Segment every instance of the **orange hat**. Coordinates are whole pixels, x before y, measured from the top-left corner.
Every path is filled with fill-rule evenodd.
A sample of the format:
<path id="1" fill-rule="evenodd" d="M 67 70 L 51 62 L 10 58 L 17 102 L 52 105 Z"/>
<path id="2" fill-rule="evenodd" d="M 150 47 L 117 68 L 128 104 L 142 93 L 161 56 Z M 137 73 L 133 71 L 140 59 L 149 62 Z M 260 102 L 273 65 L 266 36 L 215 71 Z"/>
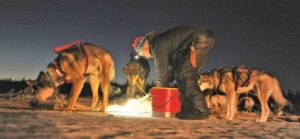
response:
<path id="1" fill-rule="evenodd" d="M 144 44 L 147 37 L 143 36 L 137 36 L 134 40 L 132 44 L 132 46 L 135 50 L 137 53 L 140 49 L 141 47 L 142 49 L 143 44 Z"/>

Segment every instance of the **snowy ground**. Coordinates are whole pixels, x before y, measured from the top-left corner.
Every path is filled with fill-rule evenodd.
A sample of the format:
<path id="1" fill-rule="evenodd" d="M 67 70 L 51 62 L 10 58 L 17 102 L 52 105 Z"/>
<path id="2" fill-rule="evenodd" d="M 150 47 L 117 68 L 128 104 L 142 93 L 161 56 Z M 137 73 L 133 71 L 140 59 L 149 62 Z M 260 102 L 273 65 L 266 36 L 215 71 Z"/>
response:
<path id="1" fill-rule="evenodd" d="M 296 122 L 276 121 L 272 120 L 266 123 L 255 123 L 255 115 L 246 117 L 241 114 L 233 121 L 228 121 L 211 117 L 207 120 L 180 120 L 173 118 L 132 117 L 120 116 L 113 116 L 97 112 L 76 112 L 68 113 L 59 111 L 39 110 L 6 109 L 5 109 L 1 108 L 0 111 L 0 117 L 1 121 L 0 128 L 0 138 L 202 138 L 268 138 L 300 138 L 300 123 Z"/>
<path id="2" fill-rule="evenodd" d="M 0 138 L 85 138 L 166 138 L 300 138 L 300 122 L 289 122 L 279 119 L 274 120 L 270 117 L 267 123 L 256 123 L 255 121 L 257 116 L 256 113 L 249 113 L 239 112 L 236 116 L 233 121 L 227 121 L 222 118 L 223 115 L 218 116 L 212 115 L 208 120 L 181 120 L 174 118 L 160 118 L 148 117 L 126 116 L 114 115 L 106 113 L 94 112 L 63 112 L 59 110 L 33 110 L 26 106 L 26 102 L 18 101 L 18 104 L 11 100 L 10 101 L 0 100 L 0 117 L 1 121 L 0 126 Z"/>

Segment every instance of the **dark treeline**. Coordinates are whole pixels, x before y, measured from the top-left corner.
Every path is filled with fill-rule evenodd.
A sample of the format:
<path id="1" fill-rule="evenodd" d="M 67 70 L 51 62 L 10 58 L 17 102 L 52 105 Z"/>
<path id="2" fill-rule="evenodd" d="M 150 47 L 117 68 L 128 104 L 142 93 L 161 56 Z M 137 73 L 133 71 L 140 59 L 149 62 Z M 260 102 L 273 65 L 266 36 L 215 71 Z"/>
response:
<path id="1" fill-rule="evenodd" d="M 21 90 L 27 87 L 28 86 L 25 81 L 27 80 L 25 78 L 21 79 L 2 78 L 0 78 L 0 79 L 0 93 L 7 93 L 11 90 L 13 90 L 16 92 Z M 92 95 L 91 90 L 89 83 L 85 83 L 83 88 L 82 91 L 81 96 L 90 96 Z M 70 92 L 72 85 L 73 84 L 65 84 L 59 87 L 59 92 L 64 94 L 68 94 Z M 123 84 L 115 82 L 112 82 L 111 84 L 112 86 L 120 88 L 122 93 L 125 93 L 126 91 L 127 83 L 123 83 Z M 148 92 L 151 87 L 154 86 L 154 83 L 150 83 L 152 84 L 147 84 L 146 89 L 145 91 Z M 101 96 L 101 88 L 99 88 L 99 93 Z"/>
<path id="2" fill-rule="evenodd" d="M 12 89 L 16 91 L 18 91 L 25 88 L 27 86 L 25 82 L 25 78 L 21 79 L 22 80 L 14 79 L 14 80 L 10 78 L 0 78 L 0 93 L 6 93 L 10 91 Z"/>
<path id="3" fill-rule="evenodd" d="M 284 96 L 293 103 L 298 104 L 300 104 L 300 94 L 299 90 L 297 90 L 294 92 L 291 91 L 291 90 L 287 90 L 289 91 L 283 93 Z"/>

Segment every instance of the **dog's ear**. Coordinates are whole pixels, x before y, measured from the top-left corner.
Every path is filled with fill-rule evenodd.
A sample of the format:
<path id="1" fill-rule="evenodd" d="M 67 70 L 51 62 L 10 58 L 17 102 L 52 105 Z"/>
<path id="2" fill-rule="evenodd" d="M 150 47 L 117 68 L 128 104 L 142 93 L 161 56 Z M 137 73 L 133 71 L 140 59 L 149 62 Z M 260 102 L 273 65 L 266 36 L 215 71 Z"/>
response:
<path id="1" fill-rule="evenodd" d="M 39 78 L 44 78 L 45 76 L 45 72 L 44 71 L 40 71 L 39 76 L 38 74 L 37 80 L 41 79 Z"/>
<path id="2" fill-rule="evenodd" d="M 37 86 L 38 83 L 37 80 L 26 80 L 25 83 L 29 86 L 34 87 L 32 86 Z"/>
<path id="3" fill-rule="evenodd" d="M 47 81 L 47 77 L 45 72 L 43 71 L 41 71 L 38 76 L 37 80 L 38 82 L 42 82 Z"/>
<path id="4" fill-rule="evenodd" d="M 25 82 L 28 86 L 32 86 L 32 81 L 30 80 L 26 80 Z"/>
<path id="5" fill-rule="evenodd" d="M 121 70 L 125 73 L 127 73 L 128 69 L 127 65 Z"/>
<path id="6" fill-rule="evenodd" d="M 143 74 L 145 72 L 144 68 L 140 65 L 140 70 Z"/>

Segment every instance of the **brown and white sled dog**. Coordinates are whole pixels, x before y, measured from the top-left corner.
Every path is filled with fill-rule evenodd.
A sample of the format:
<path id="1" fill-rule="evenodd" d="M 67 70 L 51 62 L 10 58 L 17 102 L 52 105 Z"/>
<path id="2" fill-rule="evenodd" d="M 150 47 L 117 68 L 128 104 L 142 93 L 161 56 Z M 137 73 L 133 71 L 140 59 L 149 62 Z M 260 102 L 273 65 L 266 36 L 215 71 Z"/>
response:
<path id="1" fill-rule="evenodd" d="M 99 97 L 98 93 L 98 89 L 100 85 L 103 93 L 102 106 L 100 111 L 104 111 L 108 103 L 108 90 L 110 85 L 110 81 L 114 78 L 115 72 L 113 59 L 110 53 L 106 50 L 102 48 L 97 47 L 91 43 L 78 42 L 59 47 L 62 48 L 67 47 L 61 50 L 60 49 L 54 50 L 58 55 L 54 61 L 49 64 L 47 68 L 47 72 L 41 72 L 38 77 L 34 84 L 37 89 L 37 102 L 45 102 L 49 96 L 50 96 L 54 93 L 57 86 L 61 85 L 66 82 L 72 83 L 72 87 L 70 95 L 67 106 L 65 110 L 67 111 L 71 111 L 76 103 L 80 93 L 82 89 L 87 76 L 89 76 L 89 80 L 92 92 L 92 101 L 90 106 L 93 110 L 98 103 Z"/>
<path id="2" fill-rule="evenodd" d="M 251 91 L 256 92 L 259 100 L 261 104 L 261 111 L 262 109 L 261 115 L 257 122 L 266 122 L 268 118 L 270 111 L 269 107 L 267 103 L 270 97 L 273 97 L 276 103 L 282 106 L 291 105 L 289 101 L 284 98 L 280 87 L 277 79 L 264 71 L 260 71 L 253 69 L 246 70 L 249 72 L 240 72 L 237 79 L 237 72 L 233 72 L 233 70 L 228 68 L 224 68 L 221 70 L 213 70 L 212 72 L 200 75 L 198 82 L 199 86 L 201 90 L 212 89 L 216 89 L 222 91 L 226 93 L 227 99 L 227 112 L 226 119 L 231 120 L 233 119 L 235 113 L 236 101 L 237 94 L 245 93 Z M 235 68 L 235 71 L 245 71 L 245 67 L 243 66 L 241 67 Z"/>
<path id="3" fill-rule="evenodd" d="M 248 111 L 246 112 L 251 112 L 255 104 L 254 100 L 250 97 L 243 97 L 239 100 L 238 105 L 241 106 L 242 109 Z"/>
<path id="4" fill-rule="evenodd" d="M 128 97 L 132 97 L 141 96 L 145 95 L 145 89 L 147 78 L 149 74 L 150 70 L 150 66 L 146 59 L 142 57 L 135 57 L 135 55 L 131 54 L 131 58 L 130 60 L 123 69 L 123 71 L 127 76 L 127 83 L 126 96 Z"/>
<path id="5" fill-rule="evenodd" d="M 226 97 L 223 95 L 213 95 L 213 97 L 212 95 L 210 99 L 211 105 L 211 107 L 216 109 L 216 108 L 220 110 L 222 110 L 224 108 L 225 110 L 226 102 Z"/>

